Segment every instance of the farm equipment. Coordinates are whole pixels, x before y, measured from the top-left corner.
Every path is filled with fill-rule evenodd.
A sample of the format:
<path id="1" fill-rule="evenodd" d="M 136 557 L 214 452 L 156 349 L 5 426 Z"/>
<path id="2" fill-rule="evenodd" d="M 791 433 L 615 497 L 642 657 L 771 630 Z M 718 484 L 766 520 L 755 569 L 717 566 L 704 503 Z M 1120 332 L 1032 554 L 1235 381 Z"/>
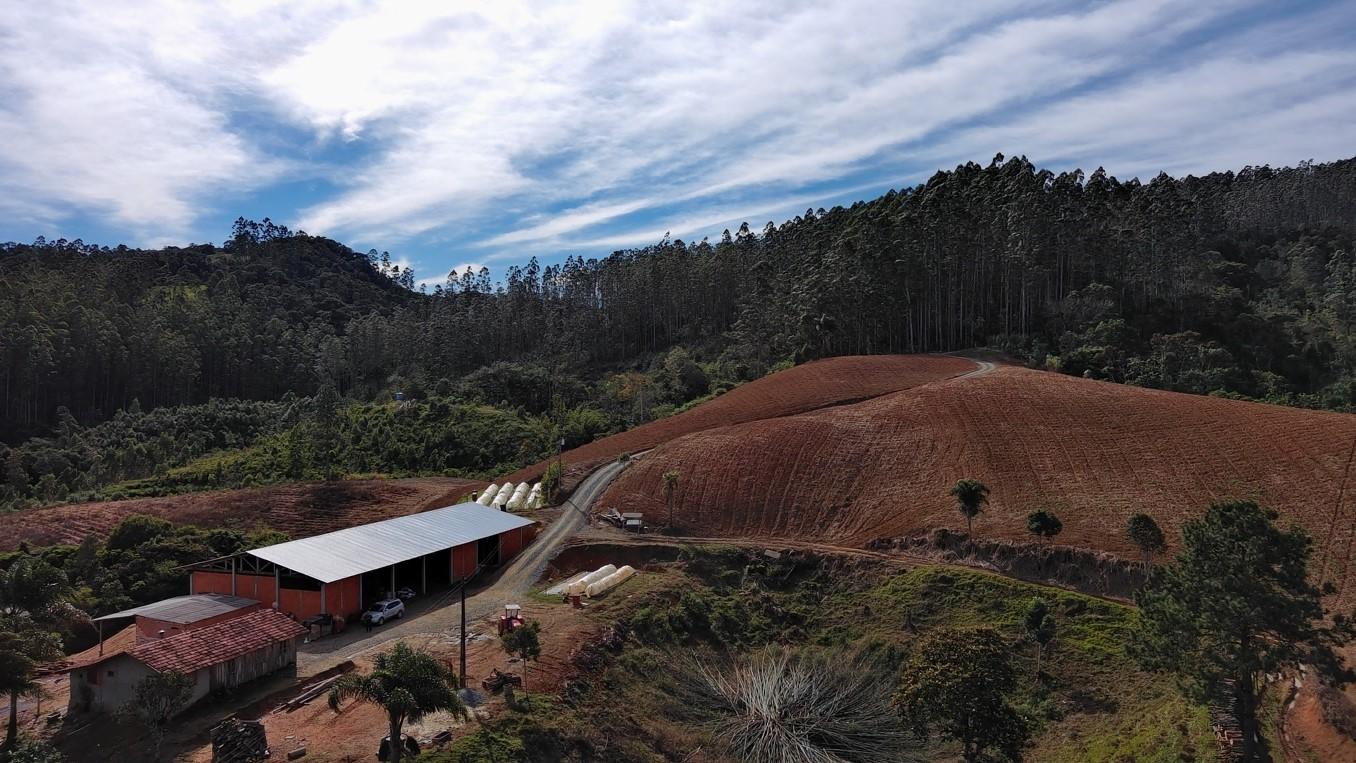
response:
<path id="1" fill-rule="evenodd" d="M 522 684 L 522 678 L 518 674 L 509 672 L 503 672 L 496 668 L 492 672 L 490 676 L 482 680 L 481 685 L 487 692 L 496 693 L 507 685 L 521 688 Z"/>
<path id="2" fill-rule="evenodd" d="M 511 632 L 524 624 L 524 620 L 521 615 L 521 607 L 519 604 L 505 604 L 504 614 L 500 616 L 498 623 L 498 634 L 501 636 Z"/>

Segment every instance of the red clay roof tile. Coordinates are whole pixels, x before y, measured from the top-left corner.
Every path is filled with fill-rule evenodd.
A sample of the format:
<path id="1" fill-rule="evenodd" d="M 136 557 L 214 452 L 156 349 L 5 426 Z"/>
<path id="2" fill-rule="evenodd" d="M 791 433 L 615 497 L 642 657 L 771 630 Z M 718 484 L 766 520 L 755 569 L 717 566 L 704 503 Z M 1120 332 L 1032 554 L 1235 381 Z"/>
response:
<path id="1" fill-rule="evenodd" d="M 286 615 L 271 609 L 260 609 L 212 626 L 184 632 L 162 639 L 144 643 L 127 651 L 130 656 L 159 672 L 174 672 L 190 674 L 204 668 L 231 660 L 254 651 L 307 633 L 307 629 Z"/>

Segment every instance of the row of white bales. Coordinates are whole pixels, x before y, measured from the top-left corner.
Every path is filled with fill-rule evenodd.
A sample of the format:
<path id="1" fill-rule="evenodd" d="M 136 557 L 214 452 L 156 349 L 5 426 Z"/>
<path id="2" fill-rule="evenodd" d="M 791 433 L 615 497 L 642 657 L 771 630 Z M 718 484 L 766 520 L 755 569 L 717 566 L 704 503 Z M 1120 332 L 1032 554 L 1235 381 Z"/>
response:
<path id="1" fill-rule="evenodd" d="M 499 486 L 491 484 L 481 493 L 476 502 L 484 506 L 505 509 L 512 511 L 544 508 L 545 500 L 540 481 L 535 484 L 524 482 L 515 486 L 511 481 Z"/>

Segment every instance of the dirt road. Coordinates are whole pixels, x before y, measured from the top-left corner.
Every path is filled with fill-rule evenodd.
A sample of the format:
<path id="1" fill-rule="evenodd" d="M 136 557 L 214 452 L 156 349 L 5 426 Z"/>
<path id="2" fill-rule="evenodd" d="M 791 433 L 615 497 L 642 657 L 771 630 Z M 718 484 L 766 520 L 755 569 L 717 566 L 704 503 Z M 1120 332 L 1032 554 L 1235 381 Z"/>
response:
<path id="1" fill-rule="evenodd" d="M 468 631 L 474 630 L 474 624 L 496 613 L 504 604 L 522 598 L 540 577 L 548 564 L 566 541 L 587 525 L 591 506 L 627 464 L 612 462 L 597 469 L 584 480 L 563 507 L 561 515 L 485 587 L 478 590 L 467 589 L 466 612 Z M 434 635 L 455 636 L 460 629 L 459 593 L 453 589 L 421 602 L 417 600 L 411 606 L 412 615 L 368 633 L 356 629 L 300 646 L 297 657 L 298 673 L 302 678 L 314 675 L 355 657 L 398 640 Z"/>

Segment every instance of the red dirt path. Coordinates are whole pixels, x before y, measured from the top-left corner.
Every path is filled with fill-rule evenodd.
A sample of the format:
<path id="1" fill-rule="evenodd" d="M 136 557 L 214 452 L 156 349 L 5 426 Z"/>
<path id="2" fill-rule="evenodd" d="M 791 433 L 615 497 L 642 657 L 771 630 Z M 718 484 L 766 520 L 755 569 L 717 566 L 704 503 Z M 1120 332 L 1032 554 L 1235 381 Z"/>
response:
<path id="1" fill-rule="evenodd" d="M 1342 598 L 1356 600 L 1356 586 L 1348 586 L 1356 544 L 1356 484 L 1343 488 L 1356 440 L 1356 416 L 1303 410 L 1123 386 L 1013 367 L 1000 367 L 988 374 L 945 381 L 851 405 L 702 432 L 660 446 L 620 476 L 598 504 L 663 517 L 661 475 L 672 468 L 682 475 L 676 494 L 677 525 L 691 535 L 782 538 L 852 546 L 935 527 L 965 528 L 947 489 L 960 477 L 977 477 L 992 489 L 991 503 L 975 525 L 977 535 L 1028 540 L 1024 516 L 1034 509 L 1049 508 L 1064 520 L 1057 543 L 1133 555 L 1123 531 L 1128 516 L 1142 510 L 1155 516 L 1171 539 L 1178 538 L 1183 520 L 1202 511 L 1212 500 L 1234 497 L 1257 499 L 1307 528 L 1316 538 L 1316 572 L 1342 589 Z"/>
<path id="2" fill-rule="evenodd" d="M 755 380 L 681 414 L 658 420 L 587 444 L 562 454 L 567 467 L 567 484 L 577 481 L 599 464 L 616 459 L 620 454 L 642 451 L 681 436 L 723 426 L 797 414 L 829 406 L 858 401 L 971 372 L 976 364 L 963 358 L 937 355 L 888 356 L 845 356 L 811 362 Z M 551 461 L 543 461 L 506 476 L 512 482 L 539 478 Z"/>
<path id="3" fill-rule="evenodd" d="M 136 514 L 154 515 L 177 523 L 248 530 L 265 527 L 282 531 L 295 538 L 449 505 L 466 493 L 483 486 L 483 482 L 437 477 L 388 480 L 351 480 L 193 493 L 165 497 L 66 505 L 0 514 L 0 550 L 13 550 L 23 540 L 36 547 L 58 543 L 79 543 L 88 533 L 104 538 L 123 518 Z"/>

